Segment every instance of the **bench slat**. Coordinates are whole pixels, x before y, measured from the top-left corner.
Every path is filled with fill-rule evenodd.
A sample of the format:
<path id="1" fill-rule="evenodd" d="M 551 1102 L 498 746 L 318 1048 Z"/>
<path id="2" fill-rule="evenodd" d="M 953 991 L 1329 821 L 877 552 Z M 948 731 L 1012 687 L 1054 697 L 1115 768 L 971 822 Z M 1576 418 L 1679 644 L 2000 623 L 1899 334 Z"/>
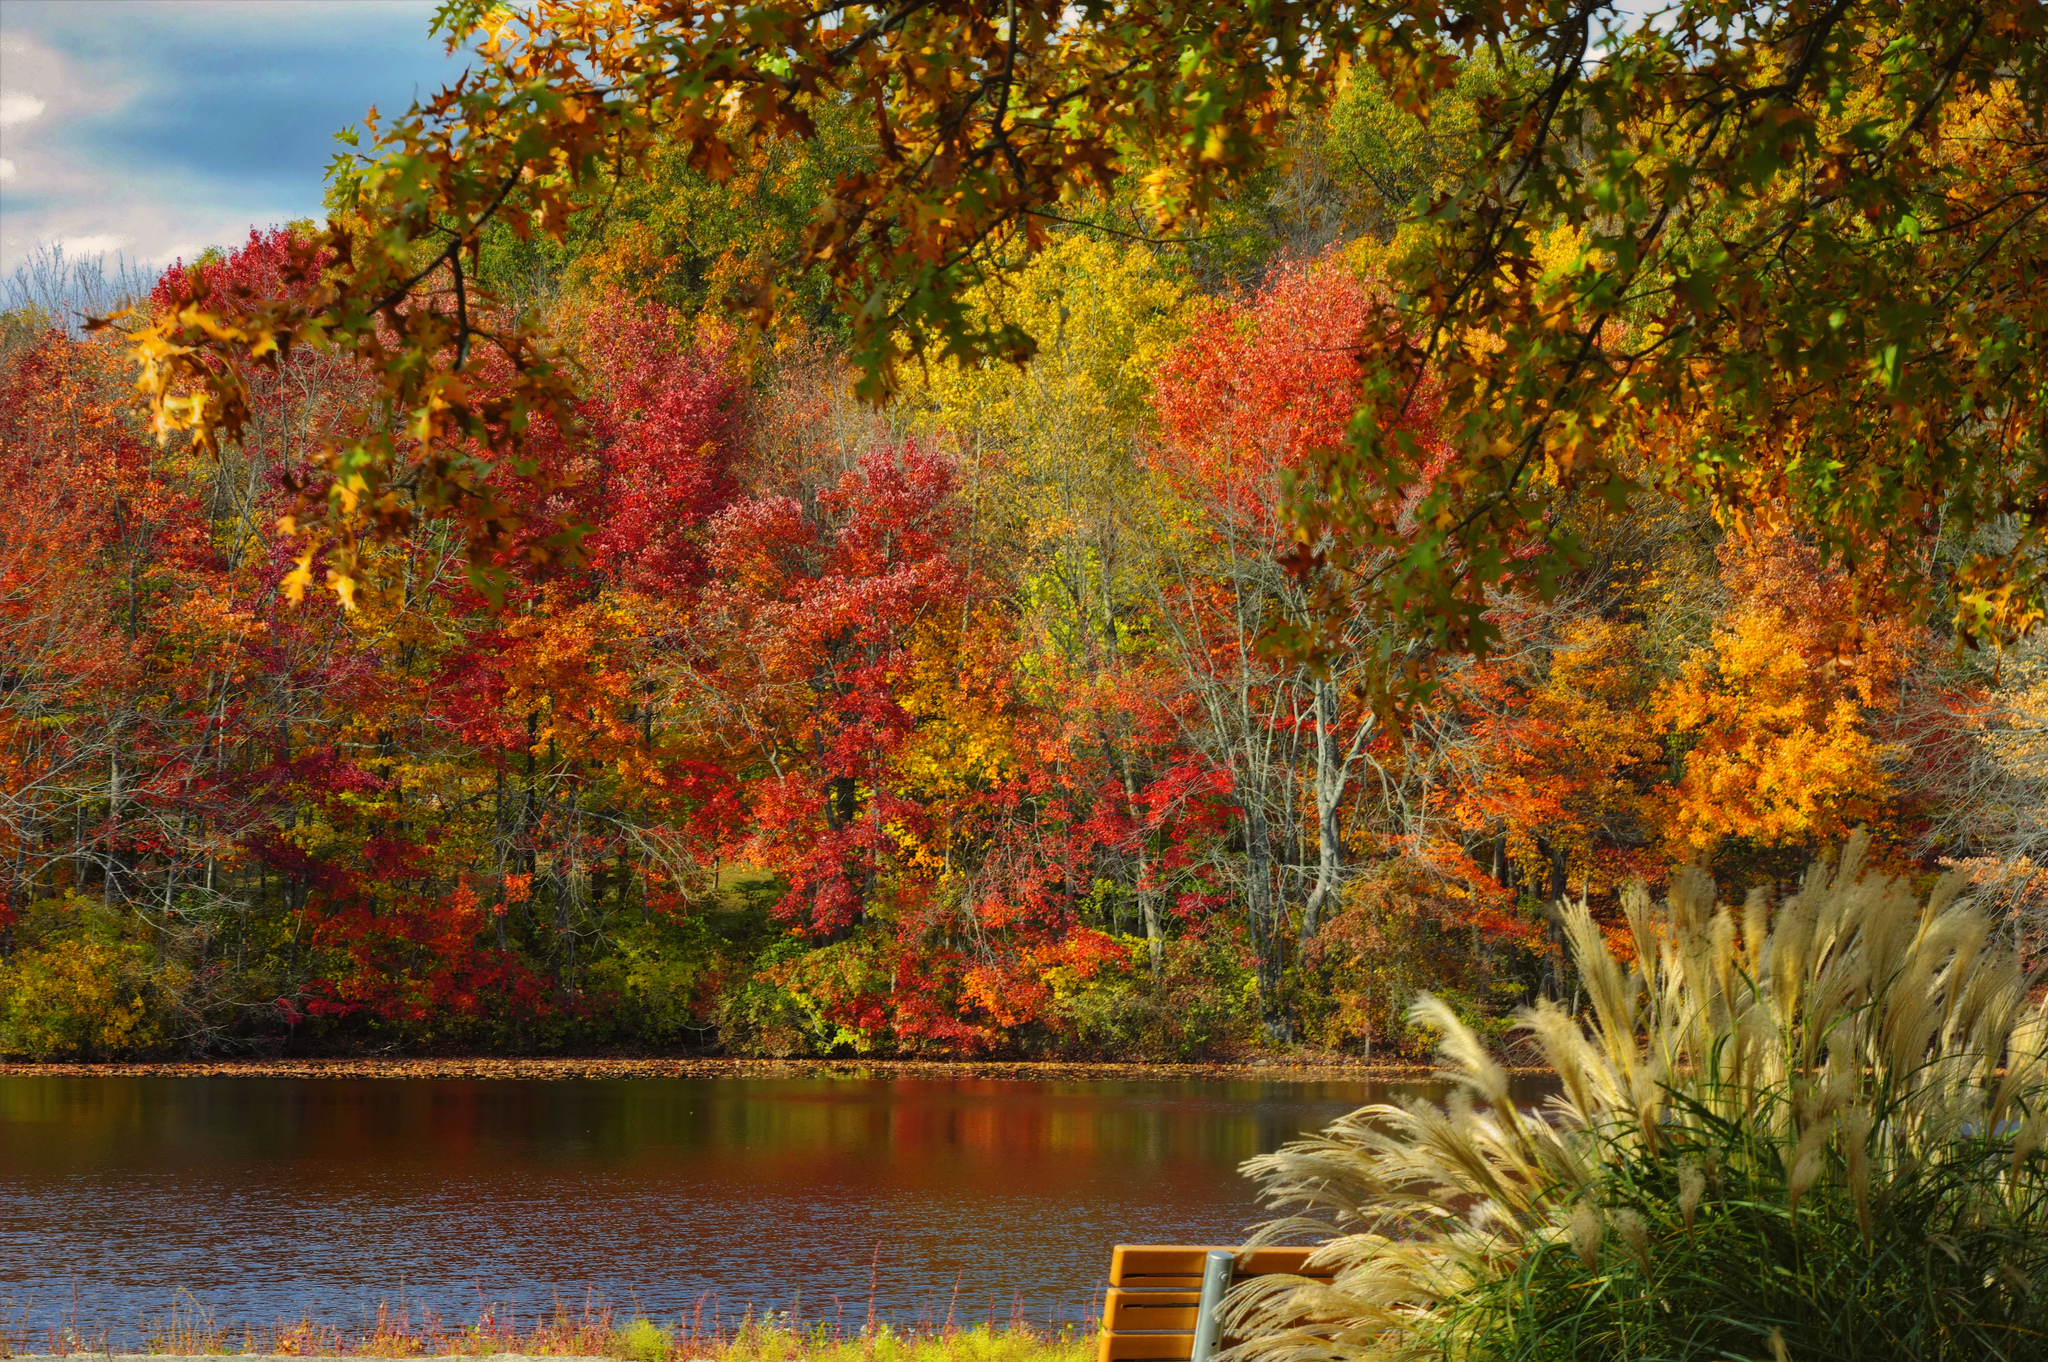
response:
<path id="1" fill-rule="evenodd" d="M 1192 1352 L 1193 1332 L 1158 1334 L 1102 1334 L 1098 1354 L 1099 1362 L 1187 1362 Z"/>
<path id="2" fill-rule="evenodd" d="M 1204 1257 L 1212 1246 L 1117 1245 L 1113 1250 L 1109 1277 L 1111 1286 L 1188 1290 L 1200 1289 Z M 1328 1269 L 1305 1270 L 1312 1247 L 1267 1247 L 1253 1251 L 1239 1260 L 1233 1280 L 1272 1274 L 1300 1274 L 1327 1281 L 1332 1275 Z"/>
<path id="3" fill-rule="evenodd" d="M 1106 1294 L 1102 1328 L 1110 1332 L 1174 1330 L 1193 1332 L 1200 1291 L 1150 1291 L 1130 1292 L 1112 1288 Z"/>

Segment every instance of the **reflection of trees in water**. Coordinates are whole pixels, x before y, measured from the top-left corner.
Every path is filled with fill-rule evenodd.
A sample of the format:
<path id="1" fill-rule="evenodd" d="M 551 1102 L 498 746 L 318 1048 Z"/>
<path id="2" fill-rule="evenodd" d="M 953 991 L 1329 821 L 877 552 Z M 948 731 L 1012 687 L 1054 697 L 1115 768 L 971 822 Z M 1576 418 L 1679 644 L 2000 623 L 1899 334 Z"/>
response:
<path id="1" fill-rule="evenodd" d="M 991 1307 L 1000 1323 L 1020 1299 L 1034 1323 L 1057 1317 L 1084 1326 L 1101 1304 L 1092 1287 L 1116 1241 L 1216 1241 L 1242 1232 L 1257 1210 L 1240 1162 L 1392 1090 L 1359 1082 L 993 1080 L 981 1078 L 649 1080 L 635 1081 L 71 1078 L 0 1076 L 0 1200 L 37 1255 L 0 1271 L 0 1300 L 68 1301 L 73 1277 L 96 1316 L 124 1329 L 182 1285 L 222 1319 L 337 1318 L 398 1292 L 459 1318 L 475 1315 L 477 1291 L 532 1306 L 592 1289 L 658 1318 L 715 1291 L 722 1309 L 787 1308 L 800 1281 L 807 1313 L 830 1315 L 834 1292 L 863 1313 L 877 1244 L 882 1308 L 906 1319 L 930 1305 L 943 1317 L 954 1277 L 967 1274 L 960 1309 L 977 1321 Z"/>

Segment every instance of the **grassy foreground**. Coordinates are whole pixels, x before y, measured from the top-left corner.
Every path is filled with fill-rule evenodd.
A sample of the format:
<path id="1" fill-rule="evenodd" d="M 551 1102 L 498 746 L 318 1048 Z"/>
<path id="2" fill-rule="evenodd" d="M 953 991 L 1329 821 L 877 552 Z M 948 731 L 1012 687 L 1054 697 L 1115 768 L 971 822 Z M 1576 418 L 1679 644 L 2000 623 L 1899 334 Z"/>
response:
<path id="1" fill-rule="evenodd" d="M 795 1321 L 783 1312 L 747 1313 L 735 1320 L 697 1315 L 664 1325 L 638 1316 L 619 1324 L 607 1307 L 569 1308 L 558 1304 L 553 1313 L 524 1321 L 496 1306 L 484 1309 L 473 1323 L 451 1326 L 436 1315 L 380 1306 L 374 1317 L 353 1328 L 306 1318 L 267 1326 L 218 1323 L 209 1310 L 178 1308 L 143 1321 L 139 1352 L 173 1356 L 476 1357 L 504 1354 L 551 1357 L 603 1357 L 629 1362 L 1089 1362 L 1096 1349 L 1093 1329 L 1044 1330 L 1019 1319 L 957 1327 L 951 1321 L 902 1326 L 870 1318 L 855 1329 L 832 1321 Z M 0 1322 L 0 1356 L 124 1353 L 107 1335 L 67 1325 L 39 1328 Z"/>

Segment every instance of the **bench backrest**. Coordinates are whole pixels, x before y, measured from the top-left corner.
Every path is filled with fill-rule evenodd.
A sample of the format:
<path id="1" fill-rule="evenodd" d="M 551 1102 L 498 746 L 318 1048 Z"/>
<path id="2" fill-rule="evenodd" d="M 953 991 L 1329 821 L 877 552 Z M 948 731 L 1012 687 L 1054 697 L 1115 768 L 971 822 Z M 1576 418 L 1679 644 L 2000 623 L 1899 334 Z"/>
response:
<path id="1" fill-rule="evenodd" d="M 1113 1250 L 1099 1346 L 1099 1362 L 1189 1362 L 1194 1347 L 1205 1261 L 1213 1246 L 1119 1245 Z M 1289 1274 L 1330 1281 L 1329 1269 L 1306 1269 L 1310 1247 L 1270 1247 L 1244 1251 L 1220 1245 L 1235 1256 L 1231 1284 L 1264 1275 Z"/>

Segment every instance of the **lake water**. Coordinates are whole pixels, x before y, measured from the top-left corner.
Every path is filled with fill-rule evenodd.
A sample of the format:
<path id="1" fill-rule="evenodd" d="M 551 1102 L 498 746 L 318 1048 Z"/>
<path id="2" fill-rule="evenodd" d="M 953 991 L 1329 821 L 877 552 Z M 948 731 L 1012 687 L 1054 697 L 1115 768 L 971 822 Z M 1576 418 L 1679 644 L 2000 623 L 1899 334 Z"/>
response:
<path id="1" fill-rule="evenodd" d="M 36 1077 L 0 1077 L 0 1307 L 35 1330 L 65 1318 L 133 1340 L 141 1321 L 187 1298 L 226 1321 L 359 1320 L 380 1301 L 438 1308 L 446 1318 L 472 1320 L 485 1299 L 530 1309 L 596 1292 L 617 1311 L 677 1319 L 700 1307 L 732 1318 L 751 1306 L 858 1324 L 870 1310 L 899 1322 L 1025 1318 L 1042 1325 L 1094 1320 L 1111 1245 L 1120 1242 L 1234 1242 L 1262 1213 L 1237 1164 L 1362 1104 L 1406 1090 L 1361 1082 L 1072 1081 L 888 1078 L 505 1080 Z"/>

